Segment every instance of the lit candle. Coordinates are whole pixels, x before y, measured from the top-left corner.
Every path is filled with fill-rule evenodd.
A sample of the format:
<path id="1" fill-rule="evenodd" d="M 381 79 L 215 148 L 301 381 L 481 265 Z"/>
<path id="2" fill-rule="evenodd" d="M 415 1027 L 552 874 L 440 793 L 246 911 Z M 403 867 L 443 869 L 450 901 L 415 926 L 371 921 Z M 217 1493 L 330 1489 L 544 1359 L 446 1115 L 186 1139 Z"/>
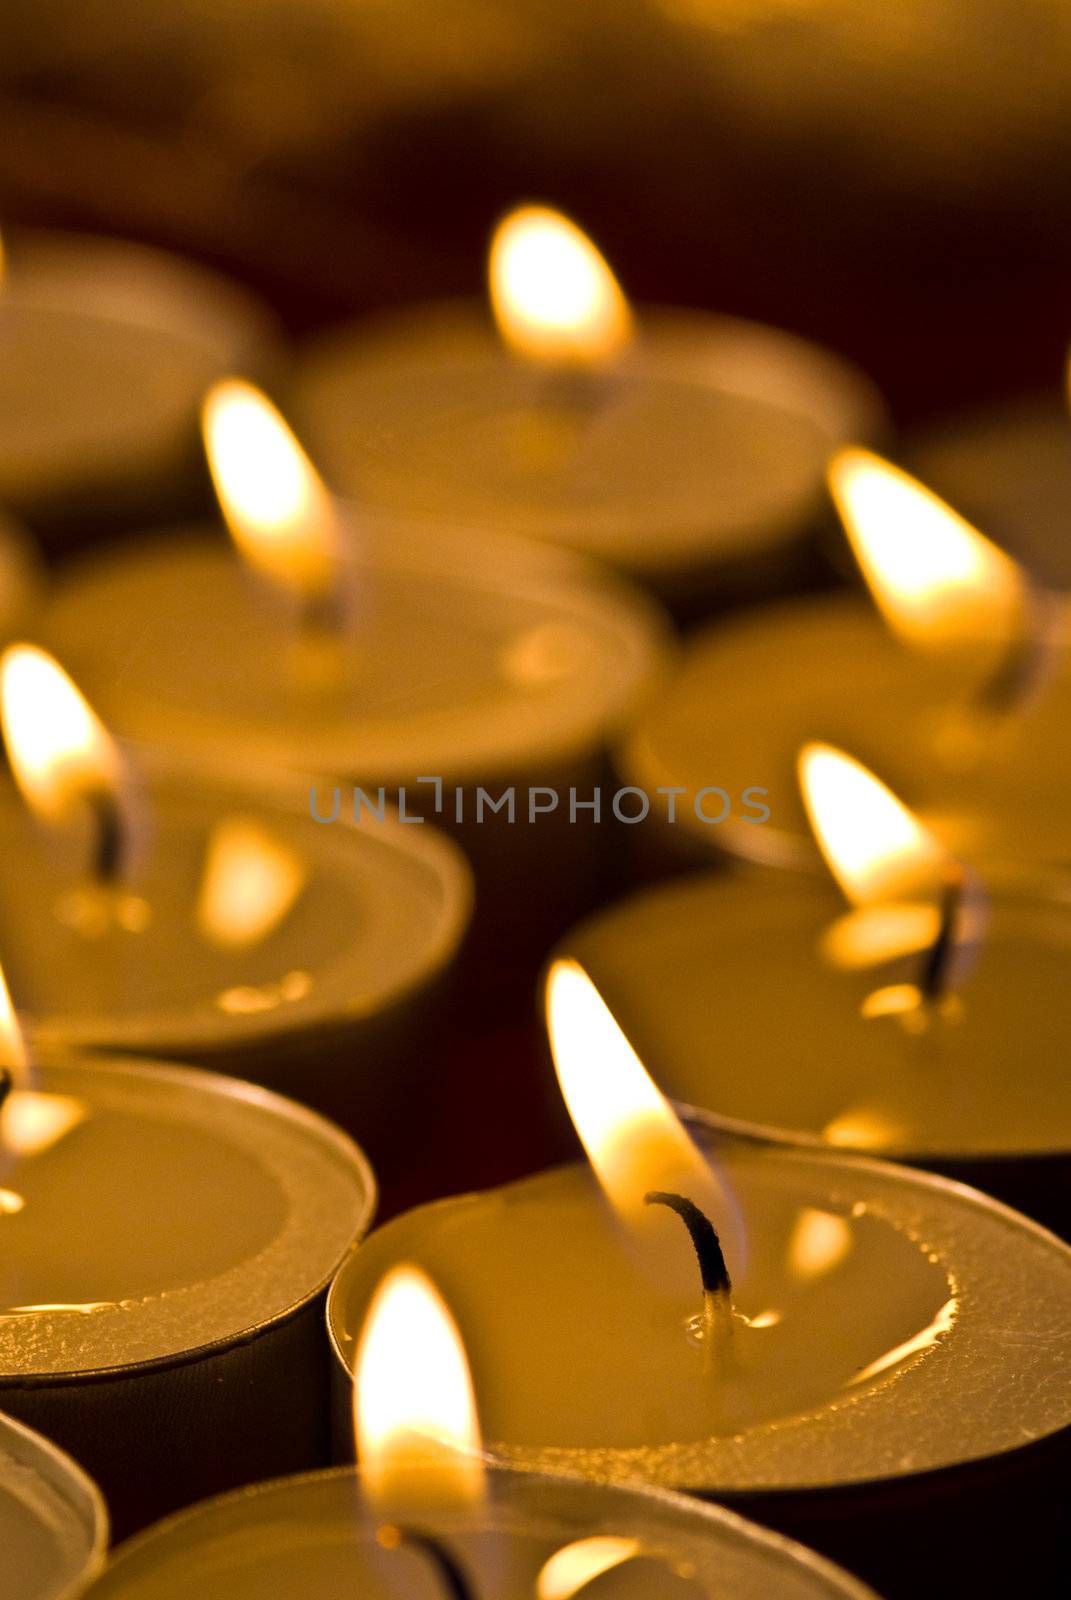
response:
<path id="1" fill-rule="evenodd" d="M 650 584 L 679 610 L 688 612 L 784 582 L 800 566 L 805 537 L 821 517 L 821 475 L 828 450 L 850 437 L 867 437 L 881 427 L 881 408 L 867 382 L 832 354 L 773 328 L 701 312 L 643 307 L 634 315 L 602 254 L 571 220 L 545 207 L 523 206 L 500 223 L 489 253 L 489 291 L 497 335 L 483 306 L 468 302 L 439 304 L 327 335 L 310 354 L 295 386 L 295 410 L 334 482 L 393 519 L 434 532 L 445 523 L 536 536 L 596 556 Z"/>
<path id="2" fill-rule="evenodd" d="M 349 1592 L 373 1600 L 588 1600 L 769 1600 L 867 1600 L 868 1592 L 818 1558 L 723 1511 L 674 1495 L 550 1477 L 488 1464 L 482 1459 L 471 1375 L 451 1314 L 426 1276 L 403 1264 L 378 1285 L 363 1335 L 356 1385 L 361 1468 L 276 1482 L 202 1505 L 126 1546 L 91 1591 L 92 1600 L 144 1600 L 217 1590 L 231 1600 L 331 1600 Z"/>
<path id="3" fill-rule="evenodd" d="M 595 1171 L 571 1166 L 494 1191 L 419 1208 L 379 1229 L 345 1265 L 330 1292 L 327 1314 L 344 1384 L 370 1297 L 385 1270 L 404 1259 L 433 1274 L 464 1325 L 491 1451 L 512 1464 L 705 1491 L 805 1537 L 895 1596 L 976 1570 L 1012 1574 L 1018 1557 L 979 1509 L 1000 1502 L 1024 1476 L 1028 1545 L 1053 1549 L 1053 1486 L 1038 1458 L 1066 1450 L 1071 1409 L 1064 1345 L 1071 1294 L 1071 1250 L 1033 1224 L 966 1188 L 907 1169 L 819 1150 L 729 1140 L 718 1148 L 718 1172 L 709 1163 L 715 1136 L 692 1143 L 580 967 L 565 961 L 552 967 L 548 989 L 552 1043 L 562 1089 Z M 716 1014 L 707 1028 L 713 1049 L 720 1048 Z"/>
<path id="4" fill-rule="evenodd" d="M 209 455 L 230 528 L 244 560 L 213 533 L 175 535 L 96 562 L 63 585 L 42 626 L 115 728 L 211 772 L 280 769 L 304 809 L 310 809 L 308 771 L 324 780 L 310 802 L 321 819 L 374 807 L 383 790 L 403 796 L 406 815 L 435 819 L 462 837 L 478 874 L 481 950 L 495 952 L 495 987 L 502 989 L 515 956 L 528 992 L 532 967 L 578 905 L 591 903 L 604 866 L 613 789 L 601 796 L 603 821 L 594 818 L 592 793 L 606 778 L 606 750 L 663 663 L 662 622 L 646 603 L 556 550 L 465 536 L 428 541 L 364 525 L 353 511 L 334 502 L 281 416 L 251 387 L 231 382 L 212 392 L 205 413 Z"/>
<path id="5" fill-rule="evenodd" d="M 93 1577 L 102 1565 L 108 1538 L 107 1512 L 99 1492 L 79 1466 L 46 1439 L 8 1418 L 0 1416 L 0 1543 L 4 1600 L 59 1600 Z"/>
<path id="6" fill-rule="evenodd" d="M 1067 885 L 1071 856 L 1071 820 L 1065 800 L 1071 774 L 1064 600 L 1032 587 L 1023 568 L 908 475 L 862 450 L 837 455 L 830 469 L 831 487 L 885 625 L 867 598 L 845 593 L 800 600 L 702 637 L 691 649 L 681 671 L 630 738 L 621 765 L 630 782 L 677 787 L 675 837 L 759 861 L 818 870 L 819 862 L 795 784 L 794 763 L 800 745 L 817 738 L 853 751 L 887 778 L 951 852 L 984 866 L 988 876 L 1028 876 L 1041 886 Z M 716 797 L 695 806 L 693 792 L 712 783 L 732 794 L 745 786 L 761 786 L 769 818 L 759 822 L 723 812 Z"/>
<path id="7" fill-rule="evenodd" d="M 5 988 L 0 987 L 0 1058 L 7 1088 L 0 1118 L 0 1409 L 42 1430 L 86 1465 L 103 1488 L 119 1537 L 193 1498 L 262 1476 L 323 1465 L 327 1441 L 327 1348 L 322 1329 L 324 1284 L 370 1222 L 375 1184 L 363 1154 L 335 1127 L 294 1104 L 226 1078 L 139 1061 L 41 1051 L 32 1076 Z M 285 1395 L 285 1406 L 265 1406 L 265 1388 Z"/>
<path id="8" fill-rule="evenodd" d="M 915 1161 L 995 1193 L 1066 1235 L 1071 1234 L 1071 1089 L 1059 1044 L 1068 1026 L 1062 1005 L 1071 920 L 1065 907 L 986 889 L 942 851 L 914 816 L 866 769 L 832 748 L 811 746 L 801 764 L 818 838 L 853 909 L 847 912 L 829 883 L 794 878 L 705 874 L 634 896 L 576 929 L 562 946 L 589 970 L 673 1100 L 736 1129 L 804 1144 L 816 1142 Z"/>
<path id="9" fill-rule="evenodd" d="M 136 243 L 86 236 L 14 233 L 7 241 L 8 269 L 0 294 L 0 350 L 4 379 L 0 397 L 0 498 L 54 547 L 81 541 L 96 527 L 105 532 L 192 510 L 203 498 L 195 445 L 198 405 L 206 386 L 231 369 L 263 370 L 269 361 L 274 329 L 250 296 L 201 267 Z"/>
<path id="10" fill-rule="evenodd" d="M 332 1112 L 366 1143 L 378 1165 L 414 1151 L 415 1123 L 402 1136 L 400 1108 L 420 1109 L 433 1138 L 437 1103 L 422 1050 L 439 1026 L 443 983 L 467 926 L 472 885 L 457 848 L 430 827 L 405 827 L 389 812 L 355 826 L 317 827 L 301 809 L 308 787 L 295 796 L 266 780 L 258 791 L 149 768 L 141 778 L 59 663 L 35 646 L 17 645 L 0 657 L 0 723 L 25 806 L 9 788 L 0 792 L 0 843 L 5 859 L 0 928 L 14 987 L 41 1043 L 117 1050 L 225 1068 Z"/>

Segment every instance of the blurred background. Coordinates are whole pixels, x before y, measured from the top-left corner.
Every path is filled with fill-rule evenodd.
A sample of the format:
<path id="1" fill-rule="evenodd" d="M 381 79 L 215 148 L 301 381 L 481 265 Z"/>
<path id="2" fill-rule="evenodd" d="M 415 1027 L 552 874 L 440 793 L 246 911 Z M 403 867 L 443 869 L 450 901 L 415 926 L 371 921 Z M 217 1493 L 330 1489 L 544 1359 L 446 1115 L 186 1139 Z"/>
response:
<path id="1" fill-rule="evenodd" d="M 1071 278 L 1071 5 L 1061 0 L 536 0 L 5 0 L 0 73 L 0 220 L 105 231 L 178 248 L 255 286 L 299 335 L 349 314 L 481 285 L 486 237 L 496 216 L 520 198 L 546 199 L 573 214 L 599 241 L 631 295 L 760 317 L 814 336 L 861 362 L 884 389 L 900 425 L 914 426 L 958 405 L 1058 385 L 1071 326 L 1067 286 Z"/>

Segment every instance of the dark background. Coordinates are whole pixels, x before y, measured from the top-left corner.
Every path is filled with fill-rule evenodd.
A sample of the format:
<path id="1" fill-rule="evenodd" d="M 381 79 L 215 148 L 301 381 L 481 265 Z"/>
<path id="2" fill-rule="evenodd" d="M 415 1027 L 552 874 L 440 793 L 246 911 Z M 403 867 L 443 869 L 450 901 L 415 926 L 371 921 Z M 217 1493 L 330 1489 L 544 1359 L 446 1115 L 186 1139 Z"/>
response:
<path id="1" fill-rule="evenodd" d="M 494 217 L 519 198 L 547 199 L 571 212 L 597 237 L 631 294 L 757 316 L 818 337 L 862 362 L 885 390 L 900 423 L 912 424 L 950 407 L 1039 386 L 1057 389 L 1071 326 L 1071 4 L 1063 0 L 193 0 L 3 0 L 0 46 L 0 219 L 112 231 L 179 248 L 233 272 L 263 292 L 297 334 L 373 307 L 480 286 L 485 242 Z"/>

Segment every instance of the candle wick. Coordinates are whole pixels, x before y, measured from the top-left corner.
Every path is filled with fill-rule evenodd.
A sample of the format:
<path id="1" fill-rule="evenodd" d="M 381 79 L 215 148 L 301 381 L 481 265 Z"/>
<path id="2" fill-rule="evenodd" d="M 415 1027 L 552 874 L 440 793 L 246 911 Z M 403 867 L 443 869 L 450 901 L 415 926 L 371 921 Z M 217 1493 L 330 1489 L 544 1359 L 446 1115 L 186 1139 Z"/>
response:
<path id="1" fill-rule="evenodd" d="M 0 1068 L 0 1109 L 2 1109 L 3 1105 L 14 1086 L 14 1080 L 12 1072 L 6 1068 Z"/>
<path id="2" fill-rule="evenodd" d="M 732 1287 L 719 1236 L 711 1221 L 693 1201 L 675 1192 L 651 1191 L 644 1196 L 645 1205 L 664 1205 L 676 1213 L 684 1223 L 692 1242 L 699 1265 L 703 1294 L 702 1335 L 708 1368 L 713 1367 L 718 1350 L 724 1351 L 732 1330 Z"/>
<path id="3" fill-rule="evenodd" d="M 90 869 L 93 880 L 101 885 L 115 885 L 120 878 L 126 851 L 127 832 L 116 792 L 109 789 L 95 789 L 85 796 L 95 823 L 95 834 Z"/>
<path id="4" fill-rule="evenodd" d="M 1044 683 L 1052 666 L 1058 637 L 1059 611 L 1051 596 L 1030 586 L 1026 594 L 1022 623 L 994 671 L 978 690 L 978 703 L 982 710 L 999 717 L 1013 714 L 1024 709 L 1034 694 Z"/>
<path id="5" fill-rule="evenodd" d="M 380 1528 L 377 1535 L 380 1544 L 386 1549 L 395 1549 L 402 1545 L 415 1549 L 427 1558 L 441 1580 L 445 1594 L 452 1600 L 474 1600 L 473 1591 L 467 1578 L 456 1559 L 439 1540 L 425 1531 L 389 1524 Z"/>
<path id="6" fill-rule="evenodd" d="M 938 929 L 935 939 L 925 953 L 919 980 L 919 990 L 924 1004 L 935 1005 L 947 994 L 953 962 L 957 949 L 960 918 L 964 904 L 966 888 L 966 874 L 958 864 L 954 863 L 947 867 L 940 900 Z"/>

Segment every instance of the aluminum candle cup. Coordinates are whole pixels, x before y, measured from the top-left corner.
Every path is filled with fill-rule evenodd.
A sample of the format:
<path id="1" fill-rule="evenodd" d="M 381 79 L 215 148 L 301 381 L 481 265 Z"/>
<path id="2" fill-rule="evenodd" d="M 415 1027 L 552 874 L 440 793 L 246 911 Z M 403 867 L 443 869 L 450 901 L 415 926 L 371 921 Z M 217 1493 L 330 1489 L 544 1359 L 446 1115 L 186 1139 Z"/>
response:
<path id="1" fill-rule="evenodd" d="M 62 585 L 42 629 L 110 726 L 208 772 L 283 769 L 309 809 L 308 771 L 322 778 L 313 802 L 319 819 L 345 818 L 404 788 L 405 814 L 437 821 L 461 839 L 477 871 L 478 918 L 472 970 L 486 979 L 493 956 L 495 991 L 506 990 L 512 962 L 530 989 L 533 964 L 569 923 L 571 908 L 590 905 L 602 880 L 614 827 L 583 807 L 570 818 L 570 789 L 582 803 L 607 779 L 607 749 L 664 662 L 662 619 L 641 599 L 566 554 L 526 544 L 456 536 L 436 542 L 361 525 L 355 511 L 354 585 L 360 597 L 358 626 L 338 638 L 331 683 L 301 676 L 286 623 L 217 532 L 187 533 L 94 561 Z M 514 793 L 513 811 L 491 808 L 507 790 Z"/>
<path id="2" fill-rule="evenodd" d="M 569 1600 L 586 1570 L 595 1576 L 600 1558 L 606 1569 L 589 1590 L 601 1600 L 788 1600 L 867 1600 L 869 1591 L 816 1556 L 725 1511 L 671 1494 L 542 1476 L 500 1468 L 489 1469 L 487 1502 L 469 1511 L 437 1510 L 431 1517 L 433 1534 L 464 1567 L 475 1600 L 531 1600 L 535 1596 Z M 372 1600 L 444 1600 L 442 1580 L 418 1550 L 384 1550 L 375 1538 L 382 1521 L 362 1502 L 359 1478 L 349 1469 L 268 1483 L 206 1503 L 161 1524 L 122 1548 L 89 1593 L 93 1600 L 175 1600 L 194 1592 L 210 1600 L 330 1600 L 347 1592 Z M 537 1589 L 546 1563 L 561 1551 L 575 1555 L 575 1568 L 563 1556 Z M 584 1540 L 584 1550 L 565 1551 Z"/>
<path id="3" fill-rule="evenodd" d="M 328 1349 L 323 1334 L 323 1289 L 342 1257 L 367 1228 L 374 1206 L 374 1180 L 363 1155 L 340 1131 L 306 1110 L 251 1086 L 200 1072 L 42 1051 L 34 1089 L 13 1091 L 4 1107 L 3 1250 L 0 1260 L 0 1408 L 39 1428 L 78 1457 L 102 1485 L 120 1538 L 178 1505 L 271 1473 L 306 1469 L 326 1461 Z"/>
<path id="4" fill-rule="evenodd" d="M 387 1267 L 403 1259 L 432 1274 L 463 1327 L 491 1453 L 515 1464 L 602 1479 L 635 1480 L 707 1494 L 814 1545 L 893 1596 L 938 1593 L 949 1580 L 1010 1579 L 1021 1557 L 1002 1531 L 1013 1495 L 1032 1559 L 1057 1558 L 1060 1460 L 1067 1460 L 1071 1398 L 1067 1359 L 1071 1250 L 1034 1224 L 976 1192 L 937 1177 L 865 1159 L 718 1137 L 695 1131 L 735 1199 L 747 1234 L 746 1261 L 731 1262 L 735 1314 L 730 1351 L 710 1367 L 692 1336 L 701 1293 L 673 1302 L 636 1264 L 589 1170 L 570 1166 L 497 1190 L 422 1207 L 377 1230 L 345 1264 L 329 1294 L 328 1320 L 337 1358 L 339 1440 L 343 1439 L 355 1342 L 369 1299 Z M 679 1250 L 691 1252 L 683 1226 Z"/>
<path id="5" fill-rule="evenodd" d="M 103 1563 L 108 1540 L 108 1515 L 99 1491 L 78 1465 L 47 1440 L 9 1418 L 0 1416 L 0 1543 L 4 1600 L 63 1600 L 94 1576 Z"/>
<path id="6" fill-rule="evenodd" d="M 797 879 L 708 874 L 635 896 L 573 930 L 562 948 L 589 972 L 662 1089 L 673 1100 L 725 1127 L 800 1145 L 818 1143 L 911 1161 L 985 1188 L 1066 1235 L 1071 1234 L 1071 1083 L 1065 1070 L 1064 1040 L 1071 1035 L 1064 977 L 1071 945 L 1071 912 L 1064 906 L 999 895 L 991 899 L 978 964 L 949 1008 L 934 1007 L 917 1030 L 899 1014 L 863 1014 L 869 997 L 916 977 L 921 955 L 846 966 L 855 922 L 833 887 Z M 894 907 L 886 914 L 890 928 L 911 911 Z"/>
<path id="7" fill-rule="evenodd" d="M 474 301 L 433 306 L 335 332 L 320 340 L 298 369 L 293 395 L 294 416 L 331 482 L 388 517 L 436 536 L 443 523 L 535 537 L 594 556 L 645 583 L 682 615 L 785 584 L 798 574 L 809 535 L 827 514 L 821 477 L 830 450 L 847 439 L 872 437 L 882 430 L 881 404 L 865 379 L 833 354 L 773 328 L 726 317 L 662 308 L 639 308 L 636 343 L 604 372 L 575 380 L 517 358 L 496 335 L 488 314 Z"/>
<path id="8" fill-rule="evenodd" d="M 618 760 L 622 780 L 655 791 L 660 786 L 677 786 L 676 825 L 665 830 L 675 848 L 688 845 L 693 858 L 720 850 L 763 863 L 819 872 L 820 862 L 799 795 L 794 763 L 801 746 L 816 739 L 841 746 L 881 774 L 953 855 L 973 862 L 990 882 L 1006 877 L 1060 892 L 1071 889 L 1071 815 L 1065 802 L 1071 781 L 1071 674 L 1065 664 L 1028 710 L 997 719 L 973 716 L 963 672 L 906 649 L 888 633 L 868 600 L 851 593 L 791 602 L 705 634 L 690 646 L 681 670 L 631 735 Z M 723 802 L 750 786 L 763 788 L 768 820 L 752 821 Z"/>
<path id="9" fill-rule="evenodd" d="M 379 1164 L 413 1153 L 425 1118 L 432 1138 L 437 1104 L 424 1052 L 439 1028 L 451 967 L 467 926 L 471 897 L 470 875 L 459 850 L 430 826 L 404 826 L 391 814 L 330 828 L 317 826 L 307 813 L 307 783 L 262 792 L 167 773 L 150 777 L 145 795 L 147 843 L 128 879 L 117 889 L 84 882 L 10 789 L 0 790 L 0 848 L 6 864 L 0 899 L 0 943 L 13 994 L 36 1040 L 46 1045 L 114 1050 L 216 1067 L 289 1094 L 341 1120 Z"/>
<path id="10" fill-rule="evenodd" d="M 269 361 L 273 332 L 270 319 L 244 291 L 182 259 L 130 242 L 84 236 L 15 232 L 5 237 L 6 275 L 0 289 L 0 346 L 4 375 L 0 404 L 0 501 L 16 510 L 33 530 L 57 548 L 84 539 L 92 528 L 110 531 L 189 510 L 204 500 L 205 490 L 196 441 L 198 407 L 206 386 L 231 370 L 262 370 Z"/>

